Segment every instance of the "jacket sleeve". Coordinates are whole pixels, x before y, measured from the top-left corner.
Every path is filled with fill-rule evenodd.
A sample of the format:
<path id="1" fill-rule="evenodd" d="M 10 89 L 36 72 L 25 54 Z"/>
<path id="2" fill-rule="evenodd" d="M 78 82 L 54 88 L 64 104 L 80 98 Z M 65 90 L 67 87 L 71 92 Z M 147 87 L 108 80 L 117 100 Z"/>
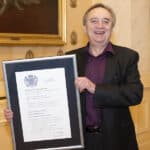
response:
<path id="1" fill-rule="evenodd" d="M 107 83 L 96 85 L 96 89 L 94 95 L 94 102 L 97 107 L 102 107 L 100 106 L 109 107 L 126 107 L 139 104 L 141 102 L 143 94 L 143 86 L 140 80 L 140 77 L 138 69 L 138 64 L 139 57 L 138 53 L 134 53 L 128 60 L 127 64 L 122 66 L 121 69 L 126 71 L 125 72 L 122 78 L 120 83 L 119 84 L 115 83 Z"/>

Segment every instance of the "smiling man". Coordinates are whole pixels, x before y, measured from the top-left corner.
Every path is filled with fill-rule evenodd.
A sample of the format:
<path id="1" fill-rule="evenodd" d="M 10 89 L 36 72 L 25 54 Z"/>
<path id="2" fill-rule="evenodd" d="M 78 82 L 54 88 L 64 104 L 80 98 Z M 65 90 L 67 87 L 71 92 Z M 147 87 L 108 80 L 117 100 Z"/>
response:
<path id="1" fill-rule="evenodd" d="M 140 77 L 138 69 L 138 64 L 139 56 L 137 52 L 128 48 L 115 45 L 110 42 L 110 39 L 113 28 L 115 26 L 116 18 L 113 10 L 109 7 L 101 3 L 99 3 L 90 7 L 85 13 L 83 17 L 83 23 L 84 29 L 87 34 L 89 41 L 86 46 L 70 52 L 67 54 L 76 54 L 79 76 L 75 81 L 75 85 L 79 90 L 81 94 L 81 104 L 83 125 L 84 129 L 85 149 L 88 150 L 138 150 L 134 126 L 129 110 L 129 106 L 136 105 L 140 103 L 142 99 L 143 91 L 143 86 L 140 80 Z"/>

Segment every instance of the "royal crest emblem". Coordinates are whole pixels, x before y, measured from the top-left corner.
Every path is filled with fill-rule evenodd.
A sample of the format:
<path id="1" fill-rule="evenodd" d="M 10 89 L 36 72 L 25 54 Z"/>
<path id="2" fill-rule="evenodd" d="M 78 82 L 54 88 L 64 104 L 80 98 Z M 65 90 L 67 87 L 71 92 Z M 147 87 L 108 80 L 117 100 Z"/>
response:
<path id="1" fill-rule="evenodd" d="M 27 75 L 29 76 L 25 76 L 24 81 L 25 85 L 28 87 L 33 87 L 37 86 L 38 80 L 37 76 L 35 75 Z"/>

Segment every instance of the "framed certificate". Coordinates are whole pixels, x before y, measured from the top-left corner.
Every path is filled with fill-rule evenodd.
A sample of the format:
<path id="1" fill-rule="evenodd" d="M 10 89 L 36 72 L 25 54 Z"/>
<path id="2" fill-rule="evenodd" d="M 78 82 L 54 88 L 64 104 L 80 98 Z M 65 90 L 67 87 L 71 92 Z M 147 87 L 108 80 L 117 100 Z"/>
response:
<path id="1" fill-rule="evenodd" d="M 6 90 L 9 108 L 13 110 L 14 116 L 11 125 L 14 144 L 14 150 L 33 150 L 37 149 L 39 150 L 62 149 L 73 149 L 80 148 L 84 147 L 83 143 L 83 139 L 80 107 L 79 94 L 74 84 L 74 81 L 77 76 L 77 72 L 76 61 L 75 55 L 68 55 L 64 56 L 61 56 L 21 60 L 5 61 L 3 63 L 3 68 Z"/>

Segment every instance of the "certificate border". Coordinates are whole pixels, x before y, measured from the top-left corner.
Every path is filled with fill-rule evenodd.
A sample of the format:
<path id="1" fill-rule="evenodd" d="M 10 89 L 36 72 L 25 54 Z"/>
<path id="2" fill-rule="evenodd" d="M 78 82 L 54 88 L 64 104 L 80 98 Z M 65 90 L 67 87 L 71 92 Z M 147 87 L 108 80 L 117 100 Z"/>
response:
<path id="1" fill-rule="evenodd" d="M 12 135 L 14 146 L 14 150 L 29 150 L 40 149 L 44 150 L 57 149 L 66 149 L 83 148 L 84 146 L 82 123 L 81 119 L 80 100 L 79 93 L 74 84 L 74 80 L 77 76 L 77 72 L 76 59 L 75 55 L 67 55 L 63 56 L 58 56 L 41 58 L 27 59 L 19 60 L 7 61 L 3 61 L 3 69 L 5 84 L 6 91 L 8 103 L 8 107 L 13 111 L 14 115 L 13 119 L 11 123 Z M 58 67 L 63 67 L 65 70 L 66 83 L 69 108 L 70 123 L 71 127 L 71 132 L 72 138 L 65 139 L 49 140 L 24 142 L 23 138 L 23 134 L 21 122 L 21 117 L 20 115 L 18 94 L 16 81 L 15 72 L 22 71 L 27 71 L 43 69 L 60 68 Z"/>

